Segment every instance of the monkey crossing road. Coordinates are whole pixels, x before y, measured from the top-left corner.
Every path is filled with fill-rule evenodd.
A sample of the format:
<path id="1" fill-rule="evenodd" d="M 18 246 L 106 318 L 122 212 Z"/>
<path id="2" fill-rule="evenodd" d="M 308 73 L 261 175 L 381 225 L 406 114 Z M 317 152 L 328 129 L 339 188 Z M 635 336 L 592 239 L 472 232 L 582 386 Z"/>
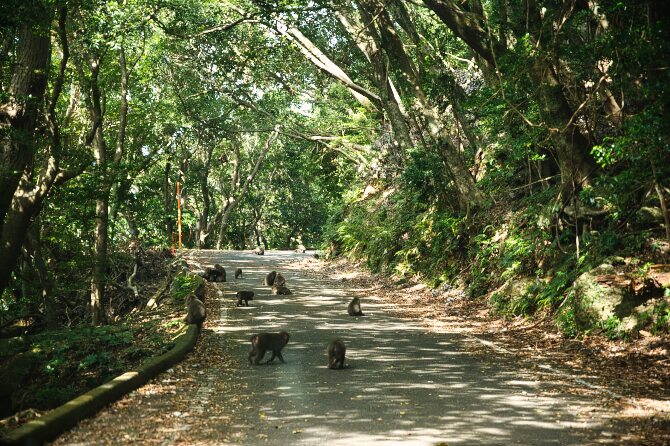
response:
<path id="1" fill-rule="evenodd" d="M 610 414 L 598 395 L 585 388 L 581 395 L 569 394 L 563 376 L 519 360 L 513 355 L 495 354 L 472 339 L 456 333 L 430 333 L 417 321 L 393 316 L 390 306 L 374 296 L 374 290 L 343 288 L 341 282 L 305 270 L 306 259 L 314 259 L 309 252 L 267 251 L 262 257 L 249 252 L 217 251 L 189 251 L 183 255 L 195 271 L 217 263 L 232 272 L 241 267 L 245 274 L 229 282 L 208 284 L 207 317 L 197 347 L 184 361 L 59 438 L 55 444 L 255 445 L 437 445 L 577 445 L 595 443 L 619 434 L 607 421 Z M 266 364 L 272 351 L 261 361 L 250 361 L 256 352 L 250 352 L 255 334 L 283 332 L 291 335 L 275 347 L 281 349 L 281 358 Z M 327 345 L 338 338 L 347 346 L 344 367 L 328 368 Z M 270 271 L 280 272 L 293 294 L 276 296 L 263 280 Z M 349 316 L 348 306 L 354 296 L 362 300 L 365 316 Z M 255 292 L 248 306 L 236 306 L 236 293 L 242 289 Z"/>

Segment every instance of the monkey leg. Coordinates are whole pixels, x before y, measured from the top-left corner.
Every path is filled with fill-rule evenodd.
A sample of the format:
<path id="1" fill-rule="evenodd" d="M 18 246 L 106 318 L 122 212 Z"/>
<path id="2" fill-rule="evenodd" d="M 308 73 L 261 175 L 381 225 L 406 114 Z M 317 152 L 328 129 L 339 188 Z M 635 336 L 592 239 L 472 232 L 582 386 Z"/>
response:
<path id="1" fill-rule="evenodd" d="M 264 356 L 266 352 L 266 349 L 259 349 L 256 356 L 254 363 L 255 365 L 259 365 L 260 363 L 260 361 Z"/>
<path id="2" fill-rule="evenodd" d="M 282 362 L 280 363 L 285 363 L 285 362 L 282 355 L 280 351 L 276 352 L 273 352 L 273 354 L 270 360 L 267 361 L 267 364 L 268 363 L 274 360 L 275 357 L 280 358 L 278 359 Z"/>

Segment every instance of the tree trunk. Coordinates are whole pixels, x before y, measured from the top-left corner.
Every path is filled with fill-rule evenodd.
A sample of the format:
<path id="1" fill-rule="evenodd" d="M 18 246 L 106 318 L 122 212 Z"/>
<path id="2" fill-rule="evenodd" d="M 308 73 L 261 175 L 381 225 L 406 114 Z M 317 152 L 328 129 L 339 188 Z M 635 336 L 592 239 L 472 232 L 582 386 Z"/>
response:
<path id="1" fill-rule="evenodd" d="M 540 113 L 551 135 L 561 178 L 561 197 L 566 204 L 574 193 L 590 182 L 590 178 L 599 170 L 594 158 L 590 154 L 591 144 L 575 123 L 575 112 L 568 102 L 563 92 L 565 90 L 557 75 L 549 55 L 542 54 L 539 50 L 538 55 L 530 68 L 530 76 L 532 88 L 539 96 Z M 542 19 L 537 1 L 529 1 L 527 7 L 528 21 L 527 30 L 534 39 L 534 43 L 538 48 L 542 49 L 543 36 Z"/>
<path id="2" fill-rule="evenodd" d="M 200 186 L 203 202 L 203 209 L 199 221 L 197 233 L 197 245 L 199 249 L 204 249 L 207 245 L 207 240 L 210 233 L 207 230 L 211 205 L 210 200 L 209 185 L 208 181 L 209 177 L 212 156 L 214 145 L 212 144 L 208 144 L 204 154 L 203 167 L 200 172 L 199 178 L 200 182 Z"/>
<path id="3" fill-rule="evenodd" d="M 369 29 L 364 26 L 358 16 L 352 11 L 341 9 L 336 12 L 337 17 L 357 46 L 372 66 L 374 74 L 373 78 L 375 85 L 380 93 L 380 104 L 382 109 L 386 114 L 390 122 L 394 137 L 394 144 L 396 152 L 395 157 L 398 164 L 402 164 L 406 153 L 413 145 L 411 134 L 401 99 L 396 88 L 388 74 L 387 63 L 382 52 L 378 47 L 376 41 L 369 33 Z"/>
<path id="4" fill-rule="evenodd" d="M 359 0 L 357 3 L 368 29 L 369 34 L 384 51 L 392 65 L 400 71 L 412 88 L 411 94 L 416 98 L 421 112 L 428 125 L 429 133 L 439 145 L 439 152 L 444 159 L 458 193 L 460 204 L 467 209 L 480 206 L 483 202 L 484 198 L 463 158 L 451 140 L 451 136 L 439 118 L 434 106 L 429 100 L 422 87 L 417 71 L 405 50 L 404 46 L 384 5 L 374 0 Z M 376 23 L 376 31 L 371 28 Z"/>
<path id="5" fill-rule="evenodd" d="M 33 260 L 33 264 L 41 290 L 42 306 L 42 311 L 45 317 L 47 328 L 54 329 L 58 326 L 57 307 L 52 291 L 53 287 L 53 282 L 46 263 L 42 255 L 41 226 L 38 220 L 31 225 L 30 232 L 26 239 L 26 246 L 31 255 Z"/>
<path id="6" fill-rule="evenodd" d="M 573 113 L 563 94 L 563 88 L 559 82 L 553 70 L 546 61 L 539 59 L 532 70 L 533 75 L 541 101 L 541 112 L 552 136 L 555 151 L 561 176 L 562 192 L 568 194 L 588 183 L 593 174 L 598 171 L 598 167 L 590 152 L 592 146 L 574 122 Z M 563 199 L 569 199 L 567 195 Z"/>
<path id="7" fill-rule="evenodd" d="M 14 198 L 12 205 L 6 214 L 2 222 L 2 232 L 0 235 L 0 296 L 8 284 L 20 253 L 21 248 L 28 232 L 30 221 L 35 211 L 41 203 L 41 199 L 35 195 L 29 183 L 26 179 L 22 179 Z"/>
<path id="8" fill-rule="evenodd" d="M 32 217 L 39 209 L 42 201 L 56 177 L 56 166 L 51 157 L 47 158 L 41 184 L 34 188 L 32 182 L 33 166 L 38 138 L 34 134 L 39 115 L 39 107 L 44 99 L 51 48 L 48 30 L 50 19 L 48 11 L 43 11 L 42 30 L 38 25 L 22 29 L 19 34 L 16 55 L 16 64 L 9 89 L 8 101 L 0 105 L 0 296 L 7 286 L 16 263 Z"/>
<path id="9" fill-rule="evenodd" d="M 590 145 L 588 140 L 574 123 L 574 112 L 565 98 L 562 87 L 549 61 L 543 57 L 538 57 L 531 69 L 531 84 L 529 88 L 529 94 L 536 92 L 540 95 L 541 115 L 551 134 L 560 171 L 563 198 L 567 200 L 575 188 L 580 188 L 597 170 L 597 166 L 590 152 Z M 480 66 L 484 72 L 491 73 L 504 67 L 496 66 L 495 60 L 501 57 L 506 48 L 489 42 L 489 37 L 485 29 L 483 17 L 464 10 L 453 0 L 424 0 L 424 2 L 454 34 L 463 40 L 479 57 Z M 539 25 L 541 18 L 536 2 L 528 1 L 527 8 L 529 33 L 535 37 L 537 46 L 541 49 L 541 31 Z M 551 41 L 551 37 L 544 37 L 544 40 Z"/>
<path id="10" fill-rule="evenodd" d="M 171 164 L 169 160 L 165 164 L 163 183 L 163 195 L 164 217 L 165 215 L 164 221 L 168 244 L 169 246 L 172 242 L 173 232 L 173 219 L 171 215 L 172 209 L 171 205 L 172 201 L 172 190 L 169 182 L 169 178 L 171 171 Z"/>
<path id="11" fill-rule="evenodd" d="M 90 96 L 89 106 L 92 121 L 99 123 L 96 129 L 92 146 L 95 163 L 95 171 L 98 181 L 98 185 L 96 201 L 94 238 L 93 263 L 91 282 L 91 296 L 90 301 L 91 323 L 94 327 L 100 324 L 103 316 L 102 307 L 105 297 L 105 287 L 107 266 L 109 194 L 111 185 L 108 174 L 107 148 L 103 133 L 103 114 L 102 99 L 98 81 L 99 71 L 102 59 L 92 59 L 89 64 L 91 75 L 89 80 Z"/>
<path id="12" fill-rule="evenodd" d="M 27 33 L 32 43 L 28 45 L 20 43 L 17 52 L 17 59 L 25 63 L 18 63 L 14 79 L 19 79 L 13 88 L 17 95 L 0 109 L 0 128 L 4 123 L 21 124 L 15 133 L 12 129 L 8 132 L 9 138 L 1 140 L 1 148 L 0 163 L 4 163 L 3 157 L 7 155 L 12 156 L 12 150 L 17 149 L 20 157 L 27 157 L 27 161 L 22 168 L 21 177 L 17 188 L 7 191 L 1 188 L 0 196 L 5 192 L 11 192 L 11 206 L 3 211 L 0 221 L 0 296 L 7 285 L 19 254 L 20 248 L 26 238 L 32 218 L 39 213 L 44 200 L 54 185 L 63 183 L 81 173 L 86 165 L 69 171 L 63 171 L 58 167 L 61 144 L 59 128 L 56 118 L 55 110 L 62 88 L 69 56 L 67 37 L 65 30 L 68 8 L 62 7 L 59 12 L 58 29 L 62 53 L 58 75 L 53 84 L 50 100 L 46 102 L 46 118 L 51 134 L 51 147 L 45 140 L 40 173 L 35 177 L 36 136 L 33 131 L 39 121 L 37 107 L 32 100 L 25 102 L 29 94 L 38 103 L 44 101 L 44 84 L 40 89 L 35 85 L 45 82 L 50 51 L 50 43 L 46 30 L 50 21 L 49 14 L 45 12 L 44 35 Z M 40 53 L 41 57 L 22 55 L 24 51 Z M 92 131 L 86 139 L 86 145 L 90 144 L 92 140 Z M 35 66 L 35 61 L 41 61 L 42 67 Z M 0 174 L 0 183 L 7 178 Z M 11 117 L 9 121 L 4 120 L 6 116 Z M 1 171 L 6 164 L 0 164 Z M 26 127 L 27 122 L 33 123 Z M 18 121 L 12 119 L 21 117 Z"/>
<path id="13" fill-rule="evenodd" d="M 271 146 L 277 138 L 280 128 L 278 124 L 269 136 L 256 161 L 256 163 L 252 171 L 246 178 L 241 190 L 238 195 L 229 197 L 224 210 L 216 247 L 217 250 L 221 248 L 228 223 L 229 217 L 236 206 L 245 196 Z"/>
<path id="14" fill-rule="evenodd" d="M 93 267 L 91 285 L 91 299 L 90 303 L 91 319 L 92 326 L 98 326 L 101 322 L 102 310 L 101 306 L 105 296 L 105 280 L 107 265 L 108 219 L 108 205 L 109 191 L 105 184 L 107 175 L 106 162 L 106 149 L 101 127 L 99 127 L 93 145 L 94 155 L 97 166 L 97 175 L 100 183 L 96 202 L 95 219 L 93 263 Z"/>
<path id="15" fill-rule="evenodd" d="M 479 58 L 479 62 L 483 70 L 490 72 L 495 68 L 494 54 L 491 50 L 491 46 L 487 34 L 481 21 L 481 16 L 477 16 L 463 9 L 453 0 L 424 0 L 424 2 L 454 34 L 463 40 L 475 53 Z"/>
<path id="16" fill-rule="evenodd" d="M 93 152 L 96 163 L 100 187 L 99 194 L 96 203 L 94 241 L 94 258 L 91 288 L 91 324 L 95 326 L 101 324 L 102 304 L 105 299 L 105 292 L 108 258 L 109 232 L 109 215 L 110 195 L 113 183 L 113 178 L 124 156 L 125 148 L 125 136 L 127 124 L 128 103 L 127 99 L 128 95 L 129 74 L 127 69 L 124 49 L 122 45 L 119 50 L 120 88 L 119 128 L 117 138 L 117 144 L 111 168 L 111 175 L 107 159 L 107 149 L 103 133 L 102 125 L 98 126 L 93 144 Z M 102 124 L 104 111 L 101 104 L 101 92 L 97 81 L 102 58 L 91 64 L 92 79 L 91 84 L 92 108 L 91 112 L 94 119 Z"/>
<path id="17" fill-rule="evenodd" d="M 349 76 L 336 64 L 330 59 L 315 45 L 295 27 L 289 27 L 285 24 L 280 25 L 278 32 L 294 43 L 305 57 L 312 63 L 327 74 L 343 83 L 350 91 L 353 96 L 366 108 L 379 107 L 379 97 L 363 87 L 353 82 Z"/>
<path id="18" fill-rule="evenodd" d="M 44 98 L 51 47 L 47 26 L 50 18 L 45 17 L 45 30 L 27 26 L 19 33 L 16 54 L 16 64 L 9 89 L 8 101 L 0 106 L 0 222 L 4 220 L 24 171 L 33 161 L 36 148 L 35 128 L 38 117 L 38 110 Z"/>

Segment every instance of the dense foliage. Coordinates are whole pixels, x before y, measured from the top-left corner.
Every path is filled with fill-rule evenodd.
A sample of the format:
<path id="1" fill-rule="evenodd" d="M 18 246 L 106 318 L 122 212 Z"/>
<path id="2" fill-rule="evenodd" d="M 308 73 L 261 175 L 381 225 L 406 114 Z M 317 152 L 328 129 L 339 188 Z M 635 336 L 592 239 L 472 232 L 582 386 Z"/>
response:
<path id="1" fill-rule="evenodd" d="M 371 268 L 427 281 L 433 286 L 462 286 L 472 298 L 487 295 L 501 312 L 518 315 L 543 310 L 555 312 L 561 325 L 572 335 L 589 326 L 580 316 L 580 301 L 568 291 L 577 278 L 613 255 L 638 259 L 629 268 L 667 260 L 670 238 L 667 203 L 670 173 L 670 144 L 668 122 L 668 7 L 664 2 L 455 0 L 207 1 L 9 0 L 0 6 L 0 139 L 0 290 L 3 328 L 38 320 L 52 327 L 89 320 L 95 325 L 118 320 L 136 304 L 120 308 L 110 294 L 119 289 L 128 294 L 137 276 L 140 249 L 178 245 L 177 211 L 181 211 L 182 246 L 205 248 L 293 248 L 300 244 L 366 259 Z M 519 277 L 530 282 L 519 296 L 493 291 Z"/>

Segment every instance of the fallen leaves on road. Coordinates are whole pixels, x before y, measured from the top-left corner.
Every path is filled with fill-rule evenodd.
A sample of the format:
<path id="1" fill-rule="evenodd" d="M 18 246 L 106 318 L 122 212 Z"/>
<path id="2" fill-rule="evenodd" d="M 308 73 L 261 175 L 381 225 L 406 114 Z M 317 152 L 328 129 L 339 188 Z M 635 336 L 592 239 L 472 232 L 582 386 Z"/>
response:
<path id="1" fill-rule="evenodd" d="M 622 416 L 612 421 L 631 425 L 631 433 L 623 438 L 612 438 L 606 444 L 619 444 L 670 445 L 670 337 L 666 334 L 654 336 L 643 332 L 638 339 L 627 341 L 612 341 L 602 336 L 586 335 L 580 339 L 567 338 L 560 333 L 548 314 L 540 315 L 534 321 L 519 317 L 511 319 L 495 314 L 484 299 L 467 298 L 461 289 L 450 288 L 444 291 L 431 290 L 422 284 L 410 283 L 397 284 L 387 277 L 367 272 L 363 265 L 344 259 L 326 263 L 315 259 L 304 259 L 300 265 L 302 270 L 321 279 L 332 280 L 359 297 L 375 297 L 395 306 L 397 316 L 418 319 L 431 331 L 459 333 L 485 341 L 472 343 L 471 350 L 482 355 L 510 353 L 531 364 L 545 363 L 575 378 L 562 384 L 561 391 L 592 395 L 600 400 L 602 405 L 617 409 Z M 549 384 L 556 381 L 556 373 L 543 371 L 539 375 Z M 574 379 L 587 382 L 597 388 L 585 386 Z M 500 349 L 484 345 L 488 340 Z M 624 395 L 618 399 L 612 394 Z"/>

